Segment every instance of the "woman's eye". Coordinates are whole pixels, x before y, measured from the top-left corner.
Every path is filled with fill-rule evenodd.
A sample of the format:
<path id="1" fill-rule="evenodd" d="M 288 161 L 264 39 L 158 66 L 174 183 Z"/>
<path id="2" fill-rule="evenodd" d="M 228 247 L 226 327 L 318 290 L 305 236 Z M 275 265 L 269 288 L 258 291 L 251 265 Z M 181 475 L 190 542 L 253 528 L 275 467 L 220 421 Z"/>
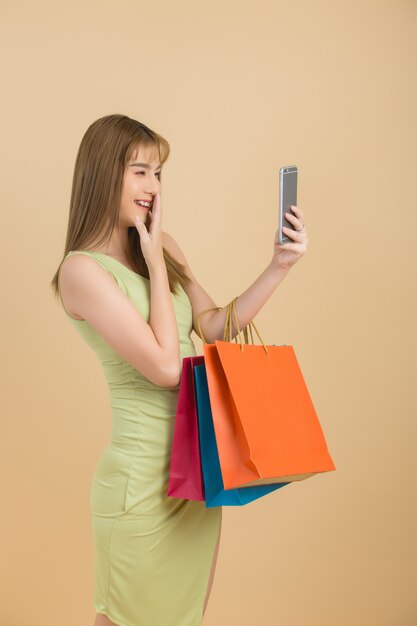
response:
<path id="1" fill-rule="evenodd" d="M 156 175 L 156 177 L 157 175 L 159 180 L 160 180 L 161 174 L 161 172 L 157 172 Z M 136 174 L 145 174 L 145 172 L 143 171 L 138 171 L 140 172 L 136 172 Z"/>

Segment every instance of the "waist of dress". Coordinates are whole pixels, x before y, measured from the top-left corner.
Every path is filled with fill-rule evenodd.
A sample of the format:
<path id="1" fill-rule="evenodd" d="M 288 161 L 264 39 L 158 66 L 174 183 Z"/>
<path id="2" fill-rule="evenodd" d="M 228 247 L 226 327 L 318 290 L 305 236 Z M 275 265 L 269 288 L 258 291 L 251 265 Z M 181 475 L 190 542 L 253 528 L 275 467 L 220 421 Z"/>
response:
<path id="1" fill-rule="evenodd" d="M 133 456 L 137 455 L 138 450 L 141 446 L 141 442 L 140 439 L 132 439 L 130 440 L 126 438 L 121 439 L 111 438 L 107 444 L 106 448 L 129 456 Z"/>

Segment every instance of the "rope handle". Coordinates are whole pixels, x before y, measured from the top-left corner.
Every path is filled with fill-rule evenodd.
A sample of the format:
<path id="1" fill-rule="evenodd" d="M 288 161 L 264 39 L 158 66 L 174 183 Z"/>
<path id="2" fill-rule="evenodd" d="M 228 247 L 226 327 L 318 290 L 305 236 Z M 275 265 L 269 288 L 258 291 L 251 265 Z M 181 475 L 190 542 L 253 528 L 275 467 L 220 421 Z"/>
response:
<path id="1" fill-rule="evenodd" d="M 199 332 L 199 336 L 203 339 L 203 343 L 207 343 L 207 342 L 202 331 L 201 325 L 200 322 L 200 317 L 204 314 L 210 311 L 219 310 L 223 309 L 221 308 L 223 307 L 214 307 L 205 310 L 201 312 L 200 313 L 197 317 L 197 323 Z"/>
<path id="2" fill-rule="evenodd" d="M 225 325 L 223 336 L 223 341 L 236 342 L 238 336 L 241 347 L 241 351 L 243 351 L 245 342 L 249 346 L 248 333 L 248 326 L 252 344 L 254 344 L 252 329 L 254 329 L 267 355 L 268 351 L 253 321 L 250 321 L 246 327 L 242 330 L 240 330 L 236 310 L 236 306 L 237 296 L 227 305 Z M 199 334 L 203 341 L 203 343 L 207 343 L 201 328 L 200 317 L 204 314 L 210 311 L 220 310 L 224 307 L 213 307 L 200 312 L 197 318 L 197 323 L 199 331 Z M 238 332 L 235 338 L 232 337 L 233 330 L 232 315 L 234 315 L 235 325 Z M 241 340 L 241 333 L 243 331 L 244 341 Z"/>

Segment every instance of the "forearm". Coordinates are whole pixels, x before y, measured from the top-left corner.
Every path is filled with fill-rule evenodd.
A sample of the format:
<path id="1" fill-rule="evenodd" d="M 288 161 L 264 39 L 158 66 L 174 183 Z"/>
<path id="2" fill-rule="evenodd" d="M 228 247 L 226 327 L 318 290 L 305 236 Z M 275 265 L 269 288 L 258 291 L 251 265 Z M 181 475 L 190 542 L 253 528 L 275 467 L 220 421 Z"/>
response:
<path id="1" fill-rule="evenodd" d="M 150 282 L 150 316 L 149 323 L 152 329 L 156 339 L 162 351 L 164 367 L 168 376 L 172 376 L 173 381 L 179 376 L 180 360 L 180 346 L 178 328 L 172 297 L 170 290 L 167 272 L 165 263 L 162 263 L 155 267 L 149 268 Z"/>
<path id="2" fill-rule="evenodd" d="M 288 274 L 289 270 L 279 269 L 274 268 L 269 264 L 267 267 L 249 287 L 247 290 L 237 297 L 236 304 L 236 315 L 238 319 L 239 329 L 242 331 L 249 322 L 254 319 L 260 310 L 284 278 Z M 200 320 L 201 327 L 205 338 L 208 343 L 214 343 L 215 339 L 223 340 L 223 336 L 226 317 L 227 306 L 220 310 L 204 314 Z M 235 323 L 234 316 L 232 316 L 232 337 L 236 336 L 238 331 Z"/>

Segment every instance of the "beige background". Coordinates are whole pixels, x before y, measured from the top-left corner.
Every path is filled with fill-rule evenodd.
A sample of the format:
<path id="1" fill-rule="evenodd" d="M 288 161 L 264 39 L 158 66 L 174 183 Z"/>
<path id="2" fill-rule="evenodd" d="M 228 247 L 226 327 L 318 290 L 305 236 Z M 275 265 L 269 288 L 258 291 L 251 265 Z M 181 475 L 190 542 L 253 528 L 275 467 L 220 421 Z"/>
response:
<path id="1" fill-rule="evenodd" d="M 2 142 L 1 229 L 2 348 L 1 439 L 1 624 L 9 626 L 90 626 L 94 621 L 92 558 L 88 496 L 92 472 L 111 431 L 107 389 L 98 361 L 67 320 L 48 285 L 63 254 L 73 167 L 78 146 L 88 125 L 103 115 L 120 112 L 140 120 L 164 135 L 173 149 L 163 177 L 163 227 L 175 236 L 201 284 L 221 307 L 248 287 L 270 261 L 277 218 L 278 170 L 281 165 L 299 165 L 298 206 L 303 210 L 310 240 L 308 250 L 255 318 L 265 342 L 293 344 L 337 469 L 295 484 L 244 507 L 225 507 L 221 547 L 205 626 L 411 626 L 417 624 L 416 300 L 417 6 L 412 0 L 334 2 L 330 1 L 134 2 L 113 2 L 3 2 L 1 8 L 2 110 L 0 118 Z M 202 342 L 193 334 L 198 354 Z"/>

